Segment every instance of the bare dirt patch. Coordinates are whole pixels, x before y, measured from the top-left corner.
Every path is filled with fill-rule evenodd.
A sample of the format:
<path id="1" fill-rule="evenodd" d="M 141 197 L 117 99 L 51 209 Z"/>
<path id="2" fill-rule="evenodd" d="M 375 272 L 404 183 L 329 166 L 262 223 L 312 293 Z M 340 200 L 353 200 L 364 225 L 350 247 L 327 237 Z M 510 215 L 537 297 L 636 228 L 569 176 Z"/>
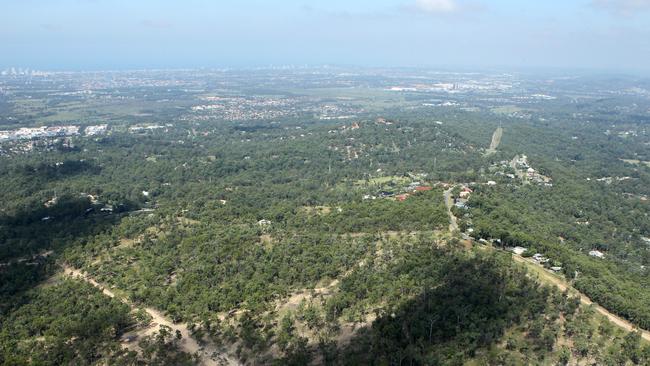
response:
<path id="1" fill-rule="evenodd" d="M 573 293 L 577 294 L 580 298 L 581 303 L 585 305 L 592 305 L 595 310 L 607 318 L 611 322 L 623 329 L 629 332 L 639 330 L 642 336 L 645 340 L 650 341 L 650 332 L 640 329 L 628 321 L 610 312 L 606 309 L 592 301 L 591 299 L 574 288 L 561 278 L 541 268 L 529 260 L 517 255 L 513 254 L 513 259 L 518 262 L 523 263 L 536 274 L 541 281 L 552 284 L 562 291 L 568 290 Z"/>
<path id="2" fill-rule="evenodd" d="M 496 153 L 498 146 L 500 145 L 503 134 L 503 129 L 499 126 L 493 133 L 490 145 L 487 151 L 486 150 L 486 155 L 492 154 Z"/>
<path id="3" fill-rule="evenodd" d="M 273 239 L 271 235 L 269 234 L 263 234 L 259 236 L 259 239 L 260 243 L 267 247 L 269 247 L 273 245 Z"/>
<path id="4" fill-rule="evenodd" d="M 200 223 L 200 221 L 198 220 L 188 218 L 184 217 L 177 217 L 178 222 L 182 224 L 187 226 L 196 225 Z"/>
<path id="5" fill-rule="evenodd" d="M 330 213 L 331 213 L 332 208 L 329 206 L 304 206 L 300 209 L 304 214 L 311 215 L 320 215 L 318 216 L 326 215 Z"/>
<path id="6" fill-rule="evenodd" d="M 161 325 L 170 328 L 172 333 L 180 332 L 182 338 L 179 345 L 183 351 L 192 354 L 197 353 L 201 360 L 201 364 L 210 366 L 225 365 L 240 365 L 239 361 L 223 353 L 212 342 L 206 342 L 202 347 L 195 339 L 191 337 L 189 329 L 186 324 L 173 322 L 156 309 L 146 307 L 142 308 L 153 318 L 149 327 L 134 330 L 129 334 L 137 339 L 143 337 L 151 335 L 158 331 Z M 68 266 L 64 266 L 64 273 L 71 277 L 83 280 L 101 290 L 103 294 L 111 298 L 115 298 L 128 305 L 135 310 L 136 308 L 127 298 L 118 296 L 112 291 L 105 286 L 100 284 L 80 270 Z M 136 346 L 129 345 L 128 348 Z M 219 355 L 214 358 L 213 355 Z"/>

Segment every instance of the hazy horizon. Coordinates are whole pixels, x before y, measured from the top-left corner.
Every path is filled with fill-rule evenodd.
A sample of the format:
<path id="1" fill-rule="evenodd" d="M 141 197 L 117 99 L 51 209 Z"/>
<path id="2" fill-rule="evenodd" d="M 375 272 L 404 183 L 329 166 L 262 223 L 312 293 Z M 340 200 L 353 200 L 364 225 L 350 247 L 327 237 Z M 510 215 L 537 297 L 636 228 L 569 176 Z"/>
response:
<path id="1" fill-rule="evenodd" d="M 358 1 L 352 4 L 339 0 L 325 2 L 248 0 L 226 4 L 197 0 L 183 2 L 143 0 L 137 2 L 94 0 L 64 0 L 58 1 L 29 0 L 5 4 L 0 17 L 0 68 L 15 67 L 50 70 L 109 70 L 203 68 L 243 68 L 287 65 L 304 66 L 339 65 L 385 67 L 416 67 L 456 69 L 573 69 L 631 73 L 650 71 L 650 0 L 593 0 L 523 4 L 515 1 L 457 0 L 402 0 Z"/>

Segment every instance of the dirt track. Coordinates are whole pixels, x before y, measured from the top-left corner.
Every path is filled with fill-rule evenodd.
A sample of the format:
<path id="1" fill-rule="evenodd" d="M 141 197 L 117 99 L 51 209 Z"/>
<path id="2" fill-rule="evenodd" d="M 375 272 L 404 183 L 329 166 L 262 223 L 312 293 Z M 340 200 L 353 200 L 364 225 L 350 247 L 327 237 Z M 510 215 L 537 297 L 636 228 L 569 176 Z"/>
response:
<path id="1" fill-rule="evenodd" d="M 569 289 L 569 291 L 579 295 L 581 303 L 587 305 L 592 305 L 597 312 L 608 318 L 611 322 L 628 331 L 641 331 L 642 337 L 648 341 L 650 341 L 650 332 L 638 328 L 633 324 L 626 320 L 610 312 L 601 306 L 595 303 L 588 297 L 574 288 L 561 278 L 541 268 L 536 273 L 541 277 L 540 280 L 554 285 L 562 291 Z M 513 259 L 518 262 L 536 266 L 538 265 L 518 255 L 513 254 Z"/>
<path id="2" fill-rule="evenodd" d="M 552 274 L 540 267 L 540 268 L 534 272 L 540 275 L 540 280 L 558 287 L 562 291 L 569 290 L 579 295 L 581 303 L 587 305 L 592 305 L 597 312 L 605 316 L 613 323 L 627 331 L 641 331 L 641 335 L 645 340 L 650 341 L 650 332 L 643 330 L 626 320 L 612 313 L 603 307 L 595 303 L 588 297 L 571 286 L 565 281 L 559 277 Z M 458 231 L 457 219 L 451 211 L 451 203 L 452 205 L 451 194 L 453 187 L 443 192 L 445 203 L 447 206 L 450 223 L 449 227 L 452 233 Z M 538 265 L 518 255 L 513 254 L 513 259 L 518 262 L 528 265 L 532 265 L 536 266 Z"/>
<path id="3" fill-rule="evenodd" d="M 228 365 L 240 365 L 240 363 L 235 359 L 223 354 L 215 345 L 208 341 L 203 347 L 193 338 L 190 336 L 190 332 L 186 324 L 182 323 L 177 324 L 173 322 L 157 310 L 152 308 L 143 308 L 152 318 L 152 322 L 153 326 L 138 330 L 134 333 L 138 338 L 152 334 L 157 331 L 161 325 L 171 328 L 172 335 L 179 331 L 183 337 L 179 344 L 182 350 L 191 354 L 198 353 L 201 359 L 202 364 L 207 366 Z M 64 265 L 65 274 L 75 278 L 81 279 L 102 290 L 105 295 L 117 299 L 135 309 L 133 304 L 127 299 L 119 297 L 113 292 L 100 284 L 81 271 Z M 213 355 L 219 355 L 214 358 Z"/>

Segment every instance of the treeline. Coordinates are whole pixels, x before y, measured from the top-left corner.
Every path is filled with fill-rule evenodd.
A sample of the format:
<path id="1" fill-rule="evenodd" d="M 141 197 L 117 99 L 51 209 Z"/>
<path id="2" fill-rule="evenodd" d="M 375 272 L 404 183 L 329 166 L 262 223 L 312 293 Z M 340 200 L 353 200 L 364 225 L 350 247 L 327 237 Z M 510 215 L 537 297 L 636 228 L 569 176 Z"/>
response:
<path id="1" fill-rule="evenodd" d="M 259 124 L 210 122 L 199 125 L 179 123 L 169 129 L 133 135 L 118 131 L 98 139 L 73 138 L 78 149 L 43 151 L 2 159 L 0 258 L 8 261 L 55 248 L 55 256 L 87 271 L 99 281 L 123 290 L 134 302 L 159 308 L 175 320 L 193 322 L 195 331 L 223 343 L 236 342 L 242 359 L 259 354 L 263 361 L 274 362 L 269 350 L 277 345 L 284 358 L 275 362 L 303 364 L 320 352 L 325 362 L 395 364 L 459 363 L 476 357 L 489 363 L 535 363 L 553 354 L 559 334 L 554 331 L 562 317 L 573 319 L 574 301 L 537 286 L 505 258 L 436 250 L 436 231 L 448 226 L 440 189 L 414 194 L 402 202 L 383 198 L 362 200 L 363 195 L 378 195 L 374 188 L 356 183 L 386 176 L 418 176 L 424 186 L 439 181 L 464 182 L 498 180 L 496 188 L 476 190 L 471 199 L 469 212 L 458 212 L 464 228 L 472 226 L 479 237 L 501 238 L 504 245 L 522 245 L 553 258 L 569 278 L 579 273 L 575 285 L 603 305 L 644 326 L 648 324 L 647 274 L 640 269 L 650 258 L 639 240 L 648 233 L 647 207 L 621 194 L 645 195 L 648 172 L 619 162 L 618 157 L 641 152 L 637 145 L 612 140 L 595 126 L 571 126 L 569 132 L 582 140 L 574 140 L 559 129 L 560 122 L 537 123 L 506 119 L 503 143 L 495 155 L 484 158 L 483 151 L 500 117 L 447 109 L 441 112 L 394 111 L 391 125 L 376 123 L 374 118 L 361 121 L 359 129 L 341 128 L 341 122 L 281 121 L 276 128 L 260 128 Z M 532 165 L 553 178 L 553 188 L 527 186 L 491 175 L 487 165 L 527 153 Z M 22 295 L 53 271 L 50 260 L 40 266 L 0 269 L 2 276 L 13 283 L 2 288 L 9 296 Z M 289 314 L 279 313 L 278 306 L 295 292 L 329 284 L 338 280 L 329 293 Z M 336 344 L 336 335 L 351 324 L 368 326 L 374 316 L 376 326 L 360 332 L 347 349 Z M 591 180 L 605 174 L 630 175 L 632 179 L 610 185 Z M 498 346 L 514 327 L 519 330 L 508 353 Z M 593 260 L 583 253 L 592 247 L 608 252 L 606 261 Z M 161 342 L 152 341 L 152 360 L 170 340 L 163 333 Z M 59 293 L 45 293 L 53 299 L 73 290 L 64 286 Z M 583 352 L 570 349 L 570 358 Z M 591 344 L 586 354 L 597 354 Z M 44 206 L 57 196 L 57 204 Z M 12 307 L 13 297 L 2 306 Z M 96 340 L 112 344 L 109 337 Z M 87 194 L 99 200 L 94 205 Z"/>
<path id="2" fill-rule="evenodd" d="M 65 280 L 59 283 L 36 288 L 19 297 L 11 308 L 3 310 L 0 322 L 0 365 L 26 365 L 31 364 L 54 365 L 91 365 L 121 350 L 118 337 L 134 323 L 129 307 L 115 299 L 108 298 L 90 285 L 80 281 Z"/>
<path id="3" fill-rule="evenodd" d="M 528 254 L 540 252 L 552 260 L 549 265 L 560 266 L 567 279 L 574 280 L 574 286 L 600 304 L 645 329 L 650 329 L 650 315 L 647 310 L 650 306 L 650 295 L 645 289 L 650 282 L 647 272 L 640 270 L 640 264 L 633 264 L 616 258 L 618 252 L 618 257 L 628 258 L 646 264 L 649 257 L 646 248 L 623 245 L 609 235 L 603 235 L 603 231 L 607 230 L 607 225 L 599 225 L 598 218 L 592 215 L 587 219 L 591 222 L 589 230 L 574 230 L 575 220 L 580 219 L 570 215 L 564 216 L 558 213 L 562 211 L 571 212 L 572 201 L 567 200 L 571 195 L 557 196 L 552 192 L 536 193 L 534 189 L 523 189 L 512 193 L 505 190 L 476 191 L 474 196 L 470 201 L 470 210 L 477 238 L 500 239 L 503 246 L 520 246 L 528 248 Z M 593 249 L 602 250 L 613 258 L 598 259 L 588 256 L 587 252 Z M 620 230 L 628 233 L 643 227 L 643 225 L 623 231 L 627 223 L 613 230 L 612 234 Z M 612 213 L 617 211 L 620 203 L 609 214 L 609 219 L 613 218 Z M 554 205 L 563 208 L 544 210 Z M 538 199 L 546 203 L 535 204 L 538 193 Z M 633 259 L 633 251 L 638 251 L 639 255 Z M 602 199 L 601 205 L 609 201 Z M 571 219 L 573 225 L 567 223 Z"/>

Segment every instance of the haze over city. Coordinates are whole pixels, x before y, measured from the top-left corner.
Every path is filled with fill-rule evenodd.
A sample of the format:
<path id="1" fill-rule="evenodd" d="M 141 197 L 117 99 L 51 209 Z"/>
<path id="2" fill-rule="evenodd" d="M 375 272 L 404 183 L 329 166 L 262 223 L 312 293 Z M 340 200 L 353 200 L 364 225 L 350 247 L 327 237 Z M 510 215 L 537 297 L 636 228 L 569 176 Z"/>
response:
<path id="1" fill-rule="evenodd" d="M 0 365 L 222 366 L 493 365 L 650 365 L 650 0 L 184 0 L 0 0 Z"/>
<path id="2" fill-rule="evenodd" d="M 154 68 L 253 67 L 276 65 L 306 65 L 417 66 L 451 68 L 572 68 L 623 71 L 647 71 L 650 57 L 650 0 L 587 0 L 528 2 L 505 0 L 400 0 L 318 1 L 290 0 L 276 1 L 246 0 L 234 2 L 194 0 L 186 1 L 27 0 L 3 2 L 0 16 L 0 67 L 24 67 L 53 70 L 90 70 Z"/>

